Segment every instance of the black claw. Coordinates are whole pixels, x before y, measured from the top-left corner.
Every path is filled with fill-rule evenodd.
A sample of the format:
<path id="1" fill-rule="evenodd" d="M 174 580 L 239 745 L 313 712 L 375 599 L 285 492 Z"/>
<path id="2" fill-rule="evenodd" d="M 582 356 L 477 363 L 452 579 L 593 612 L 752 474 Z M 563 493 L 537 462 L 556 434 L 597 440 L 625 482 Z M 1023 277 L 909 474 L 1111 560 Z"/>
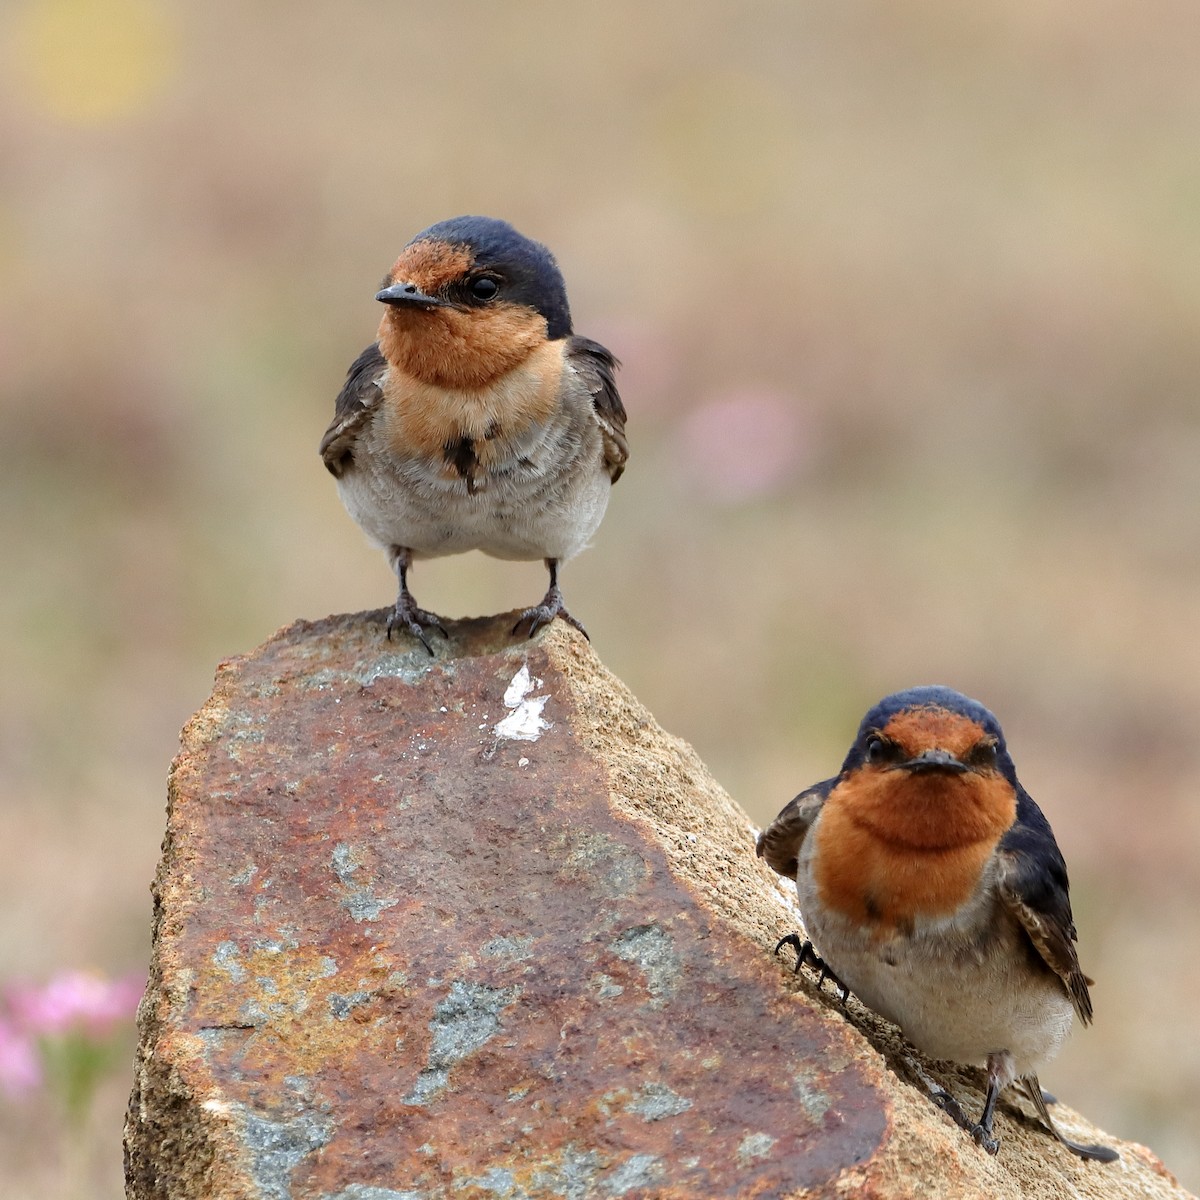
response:
<path id="1" fill-rule="evenodd" d="M 590 636 L 584 626 L 567 611 L 557 581 L 557 568 L 558 564 L 556 559 L 545 559 L 550 578 L 550 585 L 545 596 L 539 605 L 524 610 L 513 627 L 512 633 L 516 634 L 525 622 L 529 622 L 528 636 L 531 640 L 541 625 L 547 625 L 557 616 L 580 632 L 590 643 Z"/>
<path id="2" fill-rule="evenodd" d="M 817 984 L 818 990 L 821 990 L 826 979 L 830 979 L 841 992 L 840 1000 L 844 1004 L 849 996 L 849 989 L 817 954 L 811 941 L 802 941 L 796 933 L 792 933 L 780 939 L 773 952 L 777 954 L 785 946 L 791 946 L 797 951 L 797 958 L 793 971 L 798 974 L 807 960 L 819 973 Z"/>
<path id="3" fill-rule="evenodd" d="M 422 609 L 417 606 L 407 586 L 407 575 L 412 559 L 412 552 L 407 548 L 395 545 L 391 551 L 400 586 L 399 593 L 393 610 L 388 618 L 386 627 L 387 641 L 391 641 L 393 629 L 401 626 L 418 639 L 430 656 L 434 656 L 434 652 L 425 634 L 424 629 L 436 629 L 447 641 L 450 637 L 437 615 Z"/>
<path id="4" fill-rule="evenodd" d="M 449 636 L 437 615 L 416 607 L 412 602 L 411 597 L 406 594 L 398 600 L 394 609 L 388 618 L 386 627 L 387 639 L 391 642 L 393 630 L 399 627 L 404 628 L 421 643 L 430 656 L 434 656 L 434 651 L 425 633 L 425 629 L 436 629 L 447 641 Z"/>
<path id="5" fill-rule="evenodd" d="M 990 1155 L 997 1155 L 1001 1141 L 981 1125 L 976 1125 L 970 1131 L 974 1141 Z"/>
<path id="6" fill-rule="evenodd" d="M 793 970 L 798 973 L 810 955 L 815 964 L 821 961 L 817 958 L 811 941 L 802 941 L 797 934 L 793 932 L 781 938 L 777 943 L 774 949 L 776 956 L 786 945 L 794 948 L 797 954 L 797 960 Z"/>
<path id="7" fill-rule="evenodd" d="M 563 607 L 560 600 L 556 603 L 544 602 L 540 605 L 524 610 L 513 627 L 511 633 L 516 634 L 525 622 L 529 622 L 528 638 L 532 639 L 539 628 L 550 623 L 557 617 L 563 620 L 581 633 L 590 643 L 590 636 L 584 626 Z"/>
<path id="8" fill-rule="evenodd" d="M 434 656 L 434 652 L 420 624 L 415 621 L 411 621 L 398 617 L 394 612 L 388 619 L 386 628 L 387 640 L 391 642 L 393 630 L 401 626 L 414 636 L 423 646 L 430 656 Z"/>

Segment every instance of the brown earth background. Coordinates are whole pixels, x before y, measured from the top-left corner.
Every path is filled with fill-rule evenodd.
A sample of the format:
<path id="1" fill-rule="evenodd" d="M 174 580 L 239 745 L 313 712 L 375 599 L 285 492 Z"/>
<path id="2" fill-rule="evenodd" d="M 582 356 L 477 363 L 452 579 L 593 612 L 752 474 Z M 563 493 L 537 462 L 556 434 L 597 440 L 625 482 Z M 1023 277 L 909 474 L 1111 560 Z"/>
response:
<path id="1" fill-rule="evenodd" d="M 1200 869 L 1200 737 L 1200 156 L 1200 8 L 1180 2 L 1080 7 L 1059 0 L 813 5 L 632 4 L 240 4 L 225 0 L 12 0 L 0 14 L 0 714 L 0 982 L 76 964 L 123 972 L 145 964 L 167 771 L 182 723 L 206 698 L 217 659 L 250 649 L 292 619 L 380 606 L 394 594 L 386 564 L 346 518 L 314 451 L 347 365 L 373 334 L 375 286 L 407 237 L 432 221 L 470 211 L 502 215 L 555 248 L 568 280 L 577 327 L 621 356 L 633 457 L 593 548 L 564 571 L 565 592 L 604 661 L 671 732 L 686 738 L 756 822 L 837 766 L 860 713 L 885 691 L 943 681 L 985 700 L 1003 720 L 1024 783 L 1050 816 L 1067 857 L 1097 1014 L 1042 1082 L 1110 1131 L 1151 1145 L 1193 1190 L 1200 1188 Z M 499 612 L 541 596 L 542 568 L 470 557 L 419 566 L 412 582 L 422 604 L 451 615 Z M 0 1197 L 58 1195 L 48 1110 L 36 1104 L 0 1111 Z M 120 1195 L 119 1129 L 130 1079 L 113 1076 L 95 1113 L 92 1197 Z"/>

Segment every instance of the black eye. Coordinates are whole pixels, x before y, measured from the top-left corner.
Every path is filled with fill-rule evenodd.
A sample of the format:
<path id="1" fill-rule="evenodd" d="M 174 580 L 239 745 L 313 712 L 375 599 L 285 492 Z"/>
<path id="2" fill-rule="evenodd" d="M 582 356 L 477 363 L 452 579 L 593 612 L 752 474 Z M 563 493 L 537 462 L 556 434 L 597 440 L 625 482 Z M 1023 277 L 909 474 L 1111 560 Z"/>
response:
<path id="1" fill-rule="evenodd" d="M 973 747 L 969 755 L 969 759 L 972 765 L 987 767 L 995 766 L 997 759 L 997 743 L 990 741 L 978 743 Z"/>
<path id="2" fill-rule="evenodd" d="M 471 295 L 477 300 L 485 302 L 495 297 L 499 290 L 499 284 L 493 278 L 482 276 L 471 281 L 469 288 Z"/>
<path id="3" fill-rule="evenodd" d="M 886 760 L 889 756 L 890 748 L 888 743 L 877 734 L 873 734 L 868 737 L 866 744 L 866 759 L 868 763 L 877 764 Z"/>

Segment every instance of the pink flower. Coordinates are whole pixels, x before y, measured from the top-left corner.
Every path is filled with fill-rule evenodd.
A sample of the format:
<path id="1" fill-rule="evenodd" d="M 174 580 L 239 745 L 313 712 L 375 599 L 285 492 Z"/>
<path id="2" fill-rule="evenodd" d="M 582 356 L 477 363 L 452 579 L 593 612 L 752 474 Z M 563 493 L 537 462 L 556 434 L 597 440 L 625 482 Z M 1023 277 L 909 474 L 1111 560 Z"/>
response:
<path id="1" fill-rule="evenodd" d="M 701 486 L 720 502 L 733 503 L 752 499 L 774 491 L 804 469 L 812 455 L 811 433 L 795 398 L 769 389 L 750 387 L 711 399 L 690 412 L 682 424 L 681 439 L 684 461 Z"/>
<path id="2" fill-rule="evenodd" d="M 14 987 L 9 994 L 9 1006 L 17 1025 L 29 1034 L 40 1036 L 60 1034 L 79 1028 L 96 1039 L 107 1037 L 118 1025 L 131 1021 L 144 987 L 144 976 L 132 976 L 110 979 L 96 972 L 75 969 L 59 972 L 41 987 L 28 985 Z"/>
<path id="3" fill-rule="evenodd" d="M 15 1025 L 4 1017 L 0 1015 L 0 1094 L 13 1099 L 19 1098 L 39 1086 L 42 1080 L 42 1072 L 34 1045 Z"/>

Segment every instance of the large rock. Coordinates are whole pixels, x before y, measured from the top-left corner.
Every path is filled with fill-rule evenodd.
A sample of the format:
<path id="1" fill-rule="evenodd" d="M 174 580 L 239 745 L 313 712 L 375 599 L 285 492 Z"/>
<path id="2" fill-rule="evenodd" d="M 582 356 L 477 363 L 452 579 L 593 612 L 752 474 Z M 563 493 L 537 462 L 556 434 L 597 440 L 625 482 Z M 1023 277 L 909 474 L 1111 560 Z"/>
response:
<path id="1" fill-rule="evenodd" d="M 168 827 L 155 891 L 154 956 L 127 1132 L 128 1195 L 135 1198 L 310 1198 L 324 1200 L 486 1200 L 535 1197 L 1180 1197 L 1186 1195 L 1146 1149 L 1125 1143 L 1117 1165 L 1082 1164 L 1051 1139 L 1024 1107 L 1002 1109 L 1000 1156 L 987 1157 L 894 1068 L 902 1048 L 894 1030 L 851 1001 L 844 1010 L 770 954 L 777 937 L 798 925 L 789 897 L 753 854 L 754 830 L 687 745 L 665 734 L 580 637 L 559 623 L 532 643 L 509 636 L 513 616 L 454 624 L 433 659 L 406 638 L 389 645 L 378 613 L 293 625 L 249 657 L 222 664 L 211 700 L 187 726 L 170 781 Z M 968 1072 L 933 1072 L 978 1106 L 980 1079 Z M 1114 1142 L 1068 1109 L 1057 1117 L 1075 1138 Z"/>

